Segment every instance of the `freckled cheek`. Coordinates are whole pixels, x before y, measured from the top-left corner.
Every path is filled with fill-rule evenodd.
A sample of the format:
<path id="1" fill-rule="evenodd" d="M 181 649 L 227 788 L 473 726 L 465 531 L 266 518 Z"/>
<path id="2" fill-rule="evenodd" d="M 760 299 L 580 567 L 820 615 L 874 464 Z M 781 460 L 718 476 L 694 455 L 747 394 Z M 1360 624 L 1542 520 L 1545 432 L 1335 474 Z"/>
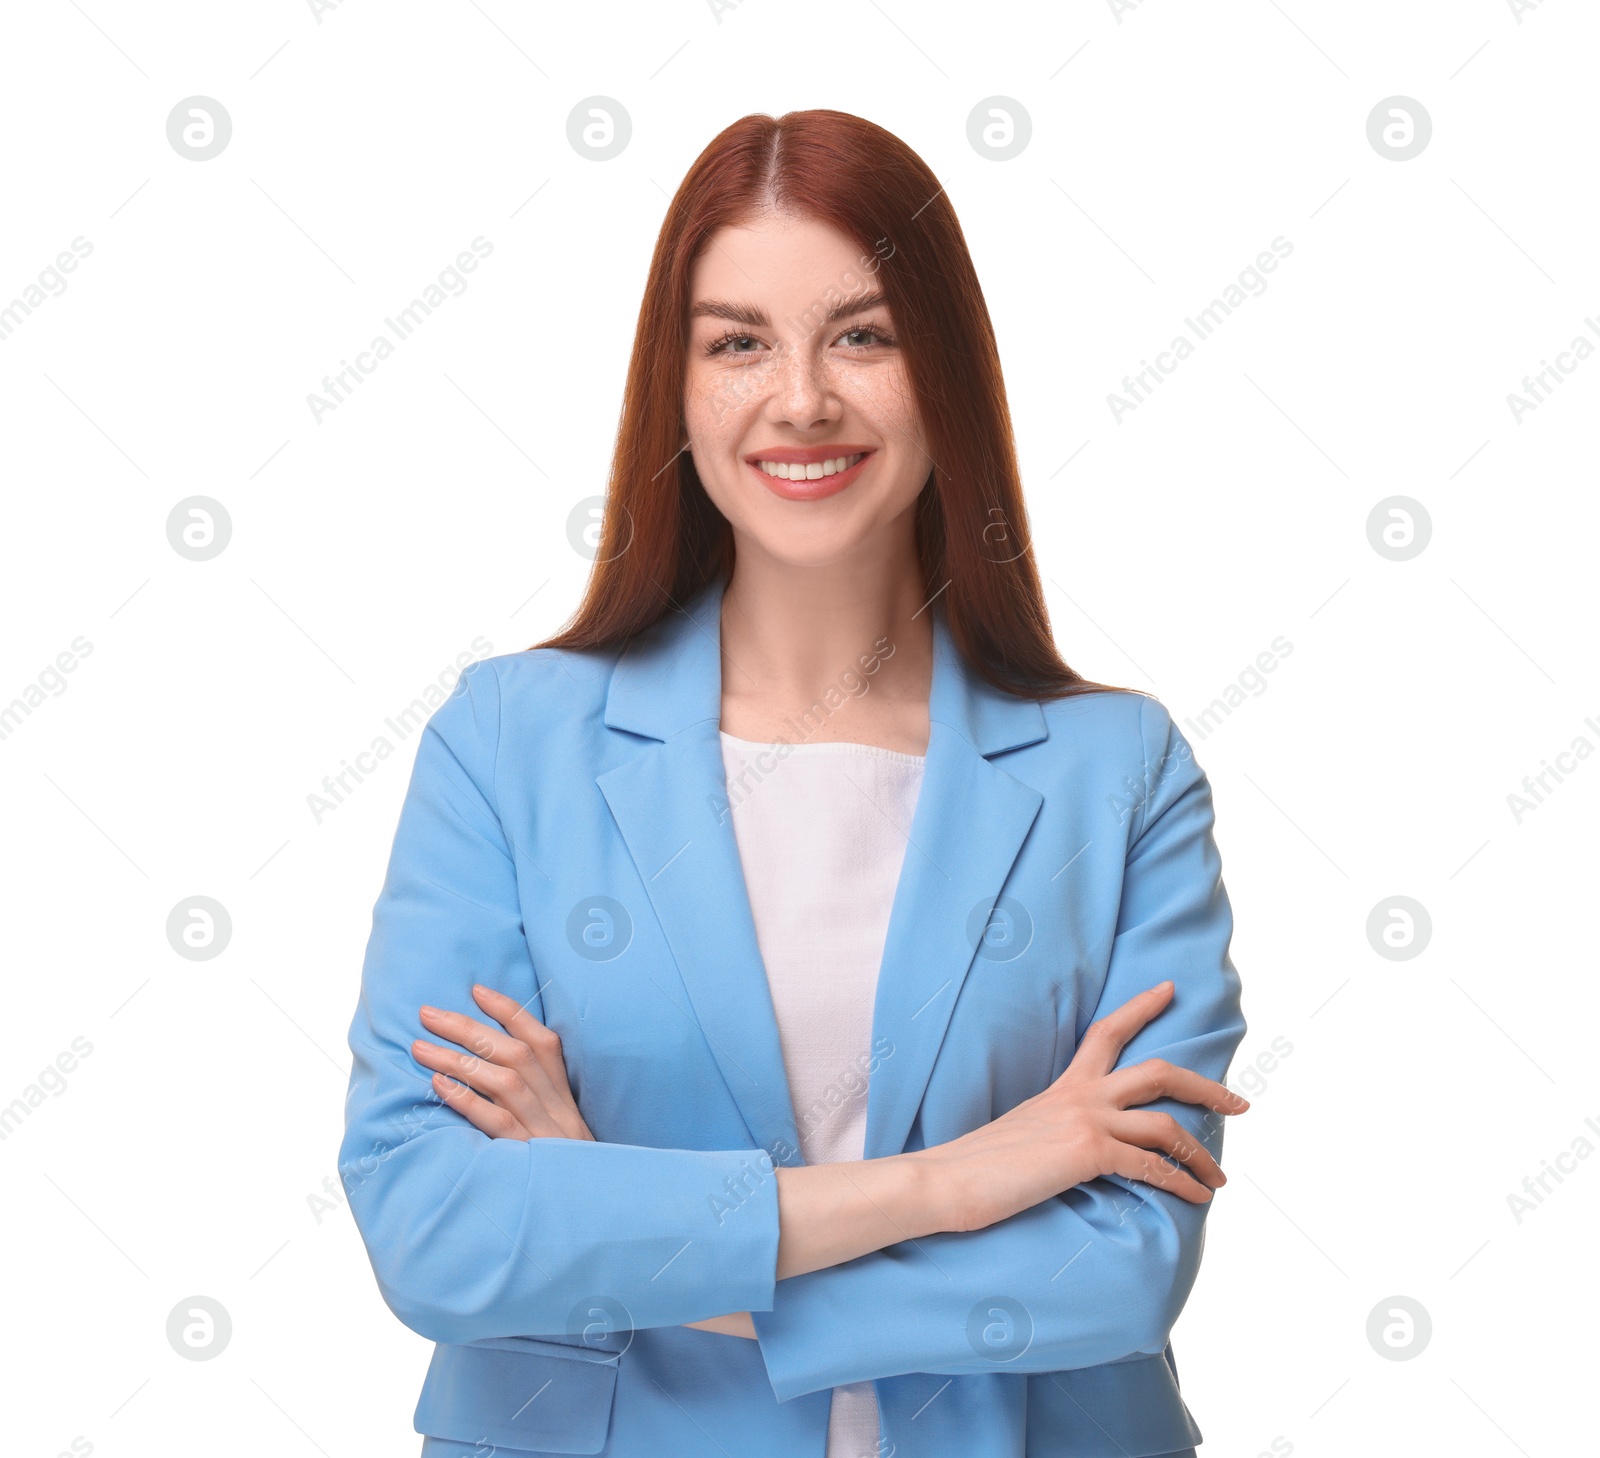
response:
<path id="1" fill-rule="evenodd" d="M 924 454 L 922 426 L 908 379 L 902 369 L 881 368 L 852 370 L 841 365 L 835 373 L 833 389 L 850 413 L 855 414 L 893 445 L 911 449 L 914 454 Z"/>
<path id="2" fill-rule="evenodd" d="M 747 366 L 738 369 L 718 370 L 690 370 L 685 381 L 685 419 L 694 440 L 711 444 L 740 437 L 751 413 L 759 409 L 770 389 L 769 373 L 757 366 Z"/>
<path id="3" fill-rule="evenodd" d="M 747 435 L 752 404 L 749 387 L 728 378 L 742 372 L 706 371 L 698 374 L 692 370 L 685 381 L 684 418 L 692 448 L 689 454 L 700 480 L 718 509 L 735 520 L 741 516 L 740 496 L 736 484 L 743 470 L 734 458 Z"/>

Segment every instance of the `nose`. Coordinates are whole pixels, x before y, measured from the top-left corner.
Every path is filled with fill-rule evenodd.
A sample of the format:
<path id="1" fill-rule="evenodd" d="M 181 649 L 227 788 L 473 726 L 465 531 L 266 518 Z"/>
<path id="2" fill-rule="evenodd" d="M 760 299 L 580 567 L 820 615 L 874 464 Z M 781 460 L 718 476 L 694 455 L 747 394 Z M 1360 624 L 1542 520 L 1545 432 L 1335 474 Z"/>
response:
<path id="1" fill-rule="evenodd" d="M 784 424 L 805 431 L 838 420 L 843 408 L 829 380 L 824 361 L 809 337 L 798 341 L 786 340 L 778 350 L 770 371 L 767 400 L 763 412 L 765 422 L 775 425 Z"/>

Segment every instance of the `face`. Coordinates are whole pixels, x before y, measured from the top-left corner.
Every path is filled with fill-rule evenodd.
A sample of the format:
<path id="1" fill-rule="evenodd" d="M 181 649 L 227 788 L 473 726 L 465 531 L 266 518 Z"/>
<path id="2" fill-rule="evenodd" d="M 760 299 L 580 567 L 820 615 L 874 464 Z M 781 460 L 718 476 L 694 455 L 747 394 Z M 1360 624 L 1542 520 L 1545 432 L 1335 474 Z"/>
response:
<path id="1" fill-rule="evenodd" d="M 877 258 L 823 222 L 769 215 L 746 226 L 721 229 L 709 239 L 692 271 L 684 415 L 694 464 L 707 493 L 732 526 L 738 555 L 759 554 L 796 567 L 833 565 L 872 556 L 911 534 L 913 506 L 932 469 L 891 311 L 881 299 Z"/>

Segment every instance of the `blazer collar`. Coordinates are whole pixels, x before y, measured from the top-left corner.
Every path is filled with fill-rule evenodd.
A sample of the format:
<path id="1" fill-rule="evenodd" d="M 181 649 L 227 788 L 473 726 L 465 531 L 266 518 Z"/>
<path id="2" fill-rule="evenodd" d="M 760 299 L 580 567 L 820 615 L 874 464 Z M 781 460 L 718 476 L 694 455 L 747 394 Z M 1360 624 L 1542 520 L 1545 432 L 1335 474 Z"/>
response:
<path id="1" fill-rule="evenodd" d="M 779 1034 L 727 803 L 720 740 L 720 611 L 723 586 L 718 582 L 635 641 L 613 667 L 604 722 L 611 728 L 653 741 L 597 778 L 679 970 L 689 1006 L 658 981 L 655 989 L 698 1023 L 755 1143 L 781 1165 L 802 1160 Z M 943 622 L 935 616 L 929 740 L 923 780 L 892 909 L 875 993 L 872 1048 L 879 1060 L 870 1075 L 864 1158 L 896 1154 L 907 1148 L 945 1033 L 1004 884 L 1044 800 L 1040 793 L 990 762 L 989 756 L 1048 737 L 1040 705 L 999 693 L 967 670 Z"/>
<path id="2" fill-rule="evenodd" d="M 721 678 L 720 653 L 720 610 L 726 583 L 717 580 L 633 641 L 613 668 L 604 717 L 608 727 L 664 741 L 693 724 L 709 719 L 720 722 Z M 1040 704 L 1003 693 L 967 667 L 941 614 L 935 611 L 933 669 L 929 703 L 931 721 L 947 723 L 986 757 L 1045 740 L 1048 731 Z"/>

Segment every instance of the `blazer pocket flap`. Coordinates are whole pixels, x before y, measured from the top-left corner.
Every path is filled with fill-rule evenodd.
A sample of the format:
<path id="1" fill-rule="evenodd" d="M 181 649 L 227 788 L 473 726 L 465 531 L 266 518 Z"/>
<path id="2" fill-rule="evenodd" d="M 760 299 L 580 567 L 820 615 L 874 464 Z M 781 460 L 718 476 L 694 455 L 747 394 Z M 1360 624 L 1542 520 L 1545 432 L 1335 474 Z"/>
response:
<path id="1" fill-rule="evenodd" d="M 436 1345 L 413 1421 L 417 1433 L 453 1441 L 548 1453 L 595 1454 L 603 1449 L 608 1430 L 618 1370 L 616 1355 L 532 1338 L 507 1337 L 477 1343 Z"/>

